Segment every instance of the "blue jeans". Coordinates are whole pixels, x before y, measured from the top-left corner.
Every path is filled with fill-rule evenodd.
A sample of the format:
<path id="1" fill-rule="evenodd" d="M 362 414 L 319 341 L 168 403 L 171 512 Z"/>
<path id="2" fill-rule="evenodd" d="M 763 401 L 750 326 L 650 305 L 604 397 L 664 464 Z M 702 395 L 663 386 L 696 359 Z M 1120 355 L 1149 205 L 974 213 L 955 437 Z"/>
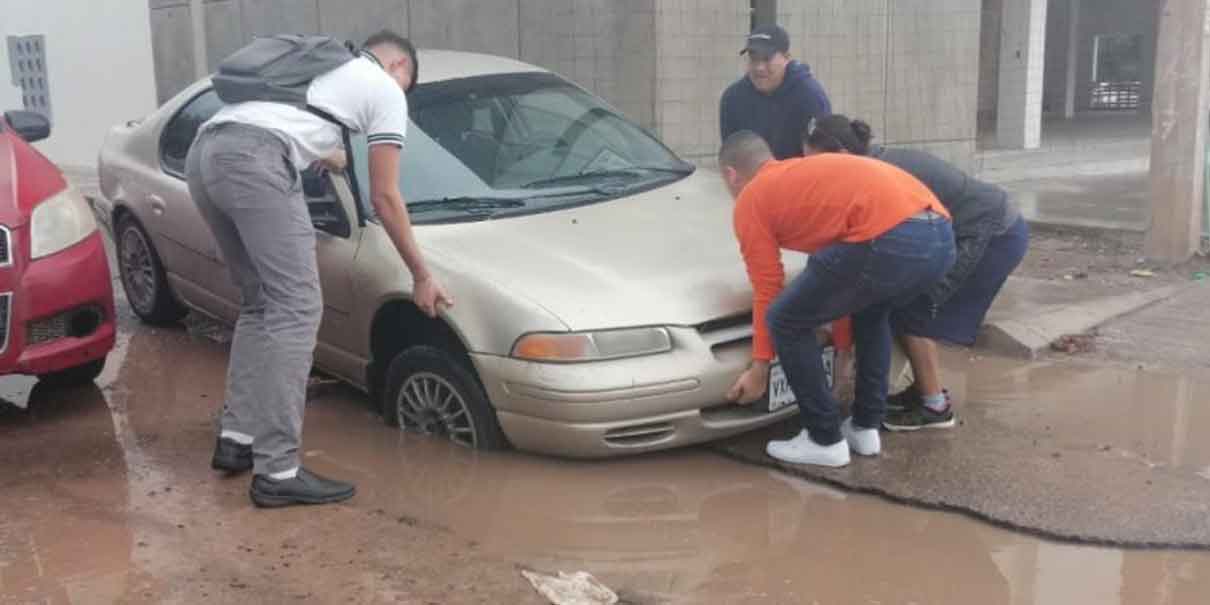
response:
<path id="1" fill-rule="evenodd" d="M 950 222 L 939 215 L 926 219 L 910 219 L 872 241 L 856 244 L 835 244 L 810 257 L 806 270 L 792 281 L 773 302 L 766 316 L 779 360 L 800 406 L 802 423 L 814 442 L 827 446 L 841 441 L 839 405 L 828 388 L 819 346 L 814 335 L 817 328 L 844 316 L 852 316 L 857 361 L 856 398 L 854 404 L 854 424 L 860 428 L 878 428 L 885 410 L 892 342 L 889 318 L 892 309 L 905 305 L 939 280 L 953 265 L 955 258 L 954 238 Z"/>

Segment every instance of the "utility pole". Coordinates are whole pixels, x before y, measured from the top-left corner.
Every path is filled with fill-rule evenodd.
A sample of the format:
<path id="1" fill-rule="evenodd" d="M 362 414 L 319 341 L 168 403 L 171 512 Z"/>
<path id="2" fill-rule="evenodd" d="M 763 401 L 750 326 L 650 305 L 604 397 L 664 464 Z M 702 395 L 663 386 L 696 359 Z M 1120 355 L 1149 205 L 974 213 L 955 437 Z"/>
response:
<path id="1" fill-rule="evenodd" d="M 1207 0 L 1160 0 L 1155 87 L 1152 106 L 1153 124 L 1150 176 L 1151 220 L 1143 251 L 1147 257 L 1159 262 L 1173 264 L 1186 261 L 1199 249 L 1202 230 L 1205 177 L 1207 114 L 1207 87 L 1210 64 L 1207 55 Z"/>

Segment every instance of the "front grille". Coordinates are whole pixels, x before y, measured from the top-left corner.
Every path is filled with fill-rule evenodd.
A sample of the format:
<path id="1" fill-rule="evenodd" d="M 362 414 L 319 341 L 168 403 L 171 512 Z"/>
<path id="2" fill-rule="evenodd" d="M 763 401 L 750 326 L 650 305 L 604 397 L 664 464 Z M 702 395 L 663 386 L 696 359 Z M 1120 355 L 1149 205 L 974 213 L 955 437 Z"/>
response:
<path id="1" fill-rule="evenodd" d="M 674 434 L 675 430 L 669 423 L 656 423 L 650 424 L 624 427 L 608 430 L 603 439 L 611 445 L 627 447 L 632 447 L 656 444 L 669 438 Z"/>
<path id="2" fill-rule="evenodd" d="M 738 327 L 750 326 L 752 322 L 752 313 L 743 313 L 739 314 L 720 318 L 704 322 L 694 327 L 702 334 L 707 334 L 718 331 Z"/>
<path id="3" fill-rule="evenodd" d="M 68 327 L 68 319 L 66 314 L 61 314 L 51 318 L 28 323 L 27 345 L 32 346 L 49 342 L 67 337 Z"/>
<path id="4" fill-rule="evenodd" d="M 9 332 L 11 309 L 12 293 L 0 294 L 0 352 L 6 351 L 9 340 Z"/>
<path id="5" fill-rule="evenodd" d="M 51 317 L 29 322 L 27 326 L 27 333 L 26 342 L 30 347 L 68 337 L 82 338 L 91 335 L 100 325 L 104 317 L 104 312 L 101 308 L 94 305 L 90 305 L 70 310 Z"/>
<path id="6" fill-rule="evenodd" d="M 0 225 L 0 266 L 7 266 L 12 264 L 11 251 L 11 231 L 7 228 Z"/>

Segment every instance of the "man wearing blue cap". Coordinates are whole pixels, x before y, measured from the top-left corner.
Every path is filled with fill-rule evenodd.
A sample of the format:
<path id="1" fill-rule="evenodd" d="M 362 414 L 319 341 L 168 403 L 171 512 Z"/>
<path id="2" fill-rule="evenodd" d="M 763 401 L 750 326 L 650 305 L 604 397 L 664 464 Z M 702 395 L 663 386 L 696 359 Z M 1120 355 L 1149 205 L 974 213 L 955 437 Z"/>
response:
<path id="1" fill-rule="evenodd" d="M 780 160 L 802 155 L 802 137 L 812 120 L 832 113 L 830 102 L 823 87 L 812 75 L 808 65 L 792 59 L 788 55 L 790 44 L 788 34 L 778 25 L 763 25 L 755 28 L 746 39 L 746 45 L 740 54 L 748 56 L 747 75 L 728 87 L 720 100 L 720 127 L 722 140 L 737 132 L 747 130 L 757 133 L 768 143 L 776 158 Z"/>

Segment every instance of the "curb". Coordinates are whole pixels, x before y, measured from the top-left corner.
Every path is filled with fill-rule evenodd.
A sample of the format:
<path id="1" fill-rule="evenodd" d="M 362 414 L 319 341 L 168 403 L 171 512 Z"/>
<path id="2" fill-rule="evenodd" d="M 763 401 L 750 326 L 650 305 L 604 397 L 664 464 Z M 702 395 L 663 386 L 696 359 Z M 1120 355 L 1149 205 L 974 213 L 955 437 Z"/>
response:
<path id="1" fill-rule="evenodd" d="M 1025 318 L 1008 318 L 989 323 L 982 328 L 976 342 L 976 347 L 998 354 L 1021 358 L 1032 359 L 1064 335 L 1083 333 L 1113 319 L 1139 310 L 1172 297 L 1187 286 L 1180 285 L 1160 288 L 1150 291 L 1107 297 L 1070 305 L 1066 305 Z"/>

